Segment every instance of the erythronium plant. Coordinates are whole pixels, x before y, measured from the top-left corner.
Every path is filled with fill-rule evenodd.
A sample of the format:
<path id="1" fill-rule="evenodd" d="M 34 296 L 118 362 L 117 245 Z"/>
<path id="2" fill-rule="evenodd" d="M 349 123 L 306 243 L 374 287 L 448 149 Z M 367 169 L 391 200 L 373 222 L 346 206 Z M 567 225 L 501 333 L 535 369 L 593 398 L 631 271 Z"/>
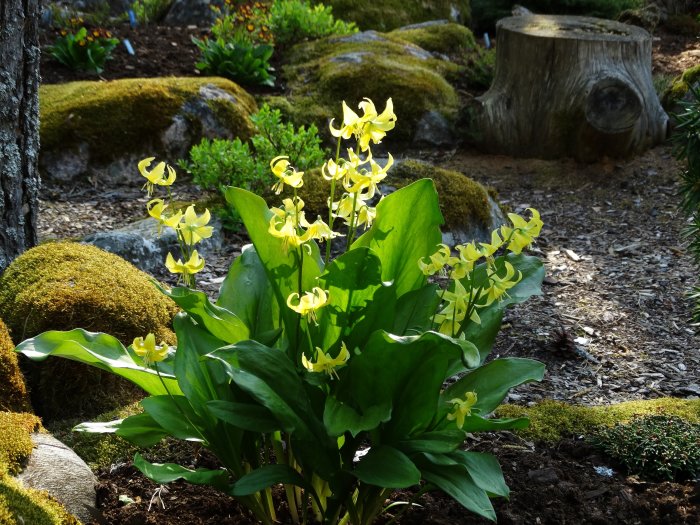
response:
<path id="1" fill-rule="evenodd" d="M 169 349 L 149 335 L 126 348 L 111 336 L 78 330 L 44 333 L 21 344 L 17 350 L 38 361 L 52 354 L 92 364 L 127 378 L 148 391 L 143 413 L 107 424 L 83 423 L 76 430 L 115 433 L 139 445 L 150 446 L 166 436 L 201 442 L 218 456 L 223 468 L 190 470 L 175 464 L 151 464 L 137 454 L 133 462 L 144 474 L 160 484 L 178 479 L 212 485 L 242 501 L 261 523 L 272 524 L 276 519 L 271 487 L 282 483 L 293 523 L 369 524 L 382 512 L 392 489 L 415 487 L 417 496 L 438 487 L 474 513 L 495 520 L 489 497 L 508 497 L 508 490 L 495 457 L 462 449 L 467 433 L 524 427 L 528 420 L 489 418 L 511 387 L 543 377 L 542 363 L 520 358 L 497 359 L 485 363 L 506 307 L 539 292 L 544 271 L 540 260 L 520 253 L 538 234 L 542 224 L 534 209 L 529 220 L 511 213 L 511 224 L 494 232 L 490 243 L 473 243 L 453 248 L 440 244 L 442 218 L 432 180 L 420 180 L 383 198 L 374 209 L 370 204 L 390 163 L 381 167 L 371 156 L 371 145 L 380 142 L 396 123 L 390 99 L 381 114 L 367 98 L 360 105 L 362 117 L 343 103 L 343 121 L 330 130 L 339 139 L 335 157 L 322 167 L 330 187 L 328 220 L 307 221 L 297 189 L 303 186 L 304 174 L 295 170 L 284 156 L 273 159 L 270 167 L 278 186 L 290 185 L 295 195 L 271 210 L 261 198 L 240 188 L 228 188 L 226 196 L 241 216 L 252 241 L 233 263 L 215 304 L 190 286 L 163 290 L 184 309 L 173 321 L 179 344 Z M 428 276 L 440 273 L 448 277 L 445 287 L 429 282 Z M 347 248 L 332 260 L 330 246 L 334 240 Z M 332 227 L 338 219 L 346 224 L 344 240 Z M 354 140 L 355 145 L 342 157 L 342 140 Z M 317 241 L 327 243 L 323 257 Z"/>

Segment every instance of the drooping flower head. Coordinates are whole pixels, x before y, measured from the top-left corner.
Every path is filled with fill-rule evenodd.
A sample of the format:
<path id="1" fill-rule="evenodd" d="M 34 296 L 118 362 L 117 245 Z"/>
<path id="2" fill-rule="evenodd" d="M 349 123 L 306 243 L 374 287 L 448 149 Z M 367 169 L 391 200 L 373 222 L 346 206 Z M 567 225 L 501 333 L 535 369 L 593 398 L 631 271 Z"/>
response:
<path id="1" fill-rule="evenodd" d="M 316 311 L 328 304 L 329 299 L 328 292 L 319 287 L 315 287 L 309 292 L 305 292 L 302 297 L 297 293 L 290 294 L 287 299 L 287 306 L 294 311 L 303 316 L 305 316 L 311 321 L 316 323 Z"/>
<path id="2" fill-rule="evenodd" d="M 331 357 L 329 353 L 324 352 L 321 348 L 316 347 L 316 361 L 312 362 L 307 358 L 305 354 L 302 354 L 302 365 L 311 372 L 320 373 L 326 373 L 332 377 L 339 378 L 336 369 L 345 365 L 350 358 L 350 354 L 344 342 L 341 342 L 341 348 L 338 354 L 335 358 Z"/>
<path id="3" fill-rule="evenodd" d="M 187 245 L 192 246 L 203 239 L 210 238 L 213 232 L 213 227 L 207 226 L 210 220 L 210 213 L 207 208 L 199 217 L 196 213 L 194 205 L 190 205 L 186 210 L 182 219 L 178 224 L 177 229 L 183 240 Z"/>
<path id="4" fill-rule="evenodd" d="M 272 188 L 275 194 L 281 194 L 285 184 L 295 188 L 299 188 L 303 186 L 303 178 L 304 172 L 298 172 L 292 167 L 290 165 L 288 156 L 277 156 L 270 163 L 270 167 L 272 172 L 279 180 L 274 184 Z"/>
<path id="5" fill-rule="evenodd" d="M 170 186 L 176 181 L 176 172 L 172 167 L 164 162 L 160 162 L 152 169 L 150 171 L 147 169 L 151 164 L 155 157 L 151 157 L 144 159 L 138 163 L 138 167 L 140 174 L 148 180 L 144 186 L 147 191 L 148 196 L 151 197 L 154 189 L 156 185 L 163 186 Z M 167 177 L 165 174 L 167 167 Z"/>
<path id="6" fill-rule="evenodd" d="M 186 283 L 189 283 L 189 277 L 201 271 L 204 267 L 205 263 L 204 259 L 199 256 L 197 250 L 194 250 L 189 258 L 185 263 L 181 259 L 175 260 L 172 254 L 168 253 L 165 264 L 167 268 L 171 273 L 182 274 L 183 277 Z"/>
<path id="7" fill-rule="evenodd" d="M 531 244 L 534 239 L 538 236 L 543 226 L 543 222 L 538 211 L 533 208 L 527 208 L 531 213 L 531 218 L 528 222 L 520 216 L 514 213 L 509 213 L 508 216 L 514 226 L 512 228 L 504 225 L 501 228 L 501 233 L 505 241 L 509 241 L 507 247 L 512 253 L 517 254 L 521 253 L 523 249 Z"/>
<path id="8" fill-rule="evenodd" d="M 142 358 L 147 367 L 151 363 L 155 363 L 164 360 L 167 356 L 169 348 L 167 344 L 162 341 L 160 345 L 156 345 L 155 335 L 153 333 L 149 333 L 145 338 L 141 337 L 135 338 L 132 344 L 132 348 L 137 355 Z"/>
<path id="9" fill-rule="evenodd" d="M 458 398 L 453 398 L 448 402 L 453 405 L 453 412 L 447 415 L 447 420 L 456 421 L 457 427 L 461 429 L 464 425 L 466 417 L 470 415 L 475 404 L 477 403 L 478 399 L 476 392 L 465 392 L 464 399 Z"/>

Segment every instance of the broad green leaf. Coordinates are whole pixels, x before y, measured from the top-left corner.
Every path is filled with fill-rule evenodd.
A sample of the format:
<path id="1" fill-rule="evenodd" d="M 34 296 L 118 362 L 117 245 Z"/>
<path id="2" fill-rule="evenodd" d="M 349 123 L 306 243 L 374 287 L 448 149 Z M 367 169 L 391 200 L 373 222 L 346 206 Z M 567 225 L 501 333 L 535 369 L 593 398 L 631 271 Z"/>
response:
<path id="1" fill-rule="evenodd" d="M 140 470 L 145 476 L 157 483 L 162 484 L 166 484 L 179 479 L 183 479 L 193 484 L 208 485 L 224 492 L 228 490 L 230 486 L 227 471 L 223 470 L 200 469 L 192 470 L 173 463 L 158 464 L 147 462 L 138 452 L 134 458 L 134 466 Z"/>
<path id="2" fill-rule="evenodd" d="M 421 472 L 423 478 L 437 487 L 450 496 L 467 509 L 492 521 L 496 521 L 495 512 L 486 492 L 475 483 L 462 465 L 445 465 L 443 461 L 439 461 L 440 455 L 422 454 L 413 459 Z"/>
<path id="3" fill-rule="evenodd" d="M 281 322 L 279 306 L 275 298 L 273 290 L 259 256 L 252 245 L 243 246 L 241 255 L 235 259 L 221 287 L 217 305 L 227 309 L 235 314 L 249 327 L 251 338 L 265 344 L 269 344 L 264 339 L 265 334 L 273 333 L 280 328 Z"/>
<path id="4" fill-rule="evenodd" d="M 213 335 L 226 343 L 232 344 L 250 338 L 250 331 L 243 321 L 230 311 L 225 308 L 211 303 L 207 295 L 202 292 L 183 287 L 176 287 L 169 290 L 162 288 L 160 289 L 194 319 L 199 324 L 205 327 Z"/>
<path id="5" fill-rule="evenodd" d="M 512 288 L 507 291 L 508 295 L 503 297 L 501 301 L 493 303 L 489 306 L 478 311 L 482 324 L 470 323 L 465 331 L 466 339 L 473 342 L 479 350 L 482 361 L 486 359 L 492 348 L 495 339 L 500 329 L 503 315 L 507 306 L 523 302 L 534 295 L 541 295 L 541 287 L 544 277 L 544 268 L 540 259 L 532 256 L 510 254 L 496 259 L 496 266 L 502 268 L 506 260 L 512 264 L 516 270 L 522 272 L 522 279 Z M 476 271 L 477 278 L 485 279 L 485 265 L 481 264 Z"/>
<path id="6" fill-rule="evenodd" d="M 127 417 L 121 423 L 116 431 L 117 435 L 138 446 L 143 447 L 149 447 L 156 444 L 169 435 L 150 415 L 143 413 Z"/>
<path id="7" fill-rule="evenodd" d="M 440 226 L 444 221 L 438 205 L 438 196 L 433 182 L 429 179 L 422 179 L 396 191 L 381 200 L 377 206 L 377 217 L 370 229 L 356 240 L 350 248 L 365 247 L 370 248 L 381 260 L 383 282 L 394 282 L 397 298 L 425 284 L 425 277 L 418 266 L 419 259 L 433 254 L 441 240 Z"/>
<path id="8" fill-rule="evenodd" d="M 466 436 L 465 431 L 456 428 L 449 430 L 427 432 L 405 440 L 399 441 L 396 446 L 405 453 L 410 455 L 422 452 L 440 454 L 451 452 L 460 447 L 465 440 Z"/>
<path id="9" fill-rule="evenodd" d="M 263 406 L 250 403 L 235 402 L 219 400 L 213 400 L 206 403 L 211 414 L 232 426 L 253 432 L 264 433 L 269 433 L 274 431 L 281 430 L 280 425 L 271 412 Z"/>
<path id="10" fill-rule="evenodd" d="M 432 318 L 436 311 L 440 301 L 439 296 L 437 292 L 439 288 L 436 284 L 430 284 L 416 290 L 413 290 L 401 296 L 397 302 L 394 323 L 391 333 L 399 335 L 414 335 L 432 329 Z"/>
<path id="11" fill-rule="evenodd" d="M 241 218 L 253 243 L 275 293 L 278 305 L 286 305 L 288 296 L 293 293 L 309 291 L 317 284 L 317 278 L 321 273 L 323 265 L 317 244 L 311 240 L 307 245 L 311 251 L 311 255 L 303 249 L 285 248 L 282 239 L 271 236 L 268 231 L 270 219 L 273 215 L 262 198 L 246 190 L 230 187 L 225 190 L 226 201 L 235 207 Z M 288 341 L 297 341 L 298 315 L 290 309 L 282 306 L 281 311 L 285 326 Z M 301 266 L 301 279 L 299 274 Z"/>
<path id="12" fill-rule="evenodd" d="M 474 414 L 465 417 L 465 422 L 463 428 L 464 431 L 469 432 L 485 432 L 506 430 L 523 429 L 528 427 L 530 422 L 528 418 L 510 418 L 506 419 L 494 418 L 484 418 Z"/>
<path id="13" fill-rule="evenodd" d="M 250 495 L 265 489 L 273 485 L 281 483 L 289 485 L 295 485 L 303 488 L 310 489 L 309 485 L 300 474 L 299 472 L 283 464 L 276 464 L 272 465 L 267 465 L 256 469 L 242 477 L 233 484 L 229 491 L 230 495 L 238 497 Z"/>
<path id="14" fill-rule="evenodd" d="M 366 456 L 361 459 L 352 472 L 362 482 L 385 488 L 405 488 L 416 485 L 420 482 L 421 474 L 418 468 L 404 453 L 390 446 L 382 445 L 370 449 Z"/>
<path id="15" fill-rule="evenodd" d="M 73 427 L 72 432 L 98 433 L 115 433 L 119 429 L 120 425 L 124 420 L 122 419 L 105 422 L 84 422 Z"/>
<path id="16" fill-rule="evenodd" d="M 93 366 L 120 376 L 130 381 L 152 395 L 167 394 L 163 381 L 172 394 L 181 394 L 180 388 L 172 375 L 165 371 L 170 369 L 166 361 L 158 364 L 162 371 L 160 379 L 155 370 L 139 365 L 135 358 L 135 354 L 131 353 L 115 338 L 107 334 L 90 332 L 80 329 L 76 329 L 69 331 L 51 331 L 45 332 L 23 342 L 15 350 L 35 361 L 41 361 L 50 356 L 62 357 Z"/>
<path id="17" fill-rule="evenodd" d="M 447 388 L 441 396 L 441 418 L 452 410 L 452 406 L 448 400 L 455 398 L 463 398 L 467 392 L 477 392 L 477 402 L 472 409 L 482 415 L 487 415 L 497 408 L 511 388 L 527 382 L 538 381 L 543 378 L 545 369 L 544 364 L 534 360 L 519 358 L 507 358 L 492 361 L 469 373 Z"/>
<path id="18" fill-rule="evenodd" d="M 340 401 L 333 396 L 329 395 L 326 400 L 323 418 L 326 429 L 330 436 L 339 436 L 349 431 L 353 437 L 357 436 L 360 432 L 374 429 L 381 423 L 389 420 L 391 416 L 392 403 L 389 399 L 382 403 L 367 408 L 362 414 L 347 404 Z"/>
<path id="19" fill-rule="evenodd" d="M 451 459 L 465 467 L 475 484 L 489 494 L 504 497 L 508 497 L 510 492 L 507 486 L 500 466 L 497 459 L 492 454 L 458 450 L 448 455 Z"/>
<path id="20" fill-rule="evenodd" d="M 192 441 L 204 441 L 201 428 L 202 424 L 199 417 L 192 409 L 186 397 L 182 396 L 172 396 L 164 395 L 162 396 L 151 396 L 144 399 L 140 402 L 147 414 L 162 428 L 175 438 Z"/>

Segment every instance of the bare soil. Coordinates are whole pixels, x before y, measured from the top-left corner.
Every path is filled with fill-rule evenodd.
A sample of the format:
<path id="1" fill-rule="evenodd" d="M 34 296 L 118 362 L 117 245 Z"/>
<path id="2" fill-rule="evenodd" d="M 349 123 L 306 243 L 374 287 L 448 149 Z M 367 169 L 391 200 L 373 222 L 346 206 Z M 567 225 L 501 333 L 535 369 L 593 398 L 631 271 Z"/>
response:
<path id="1" fill-rule="evenodd" d="M 699 274 L 686 250 L 682 233 L 686 220 L 678 209 L 678 165 L 665 145 L 632 159 L 603 161 L 582 166 L 569 160 L 548 161 L 483 155 L 464 146 L 452 151 L 410 152 L 410 156 L 425 158 L 461 172 L 497 190 L 502 201 L 518 212 L 532 206 L 540 210 L 546 225 L 534 252 L 543 258 L 547 271 L 543 295 L 508 311 L 493 356 L 528 356 L 546 362 L 547 374 L 543 383 L 526 385 L 511 393 L 508 402 L 527 404 L 547 397 L 585 404 L 606 404 L 626 400 L 671 396 L 693 398 L 700 396 L 700 340 L 689 322 L 693 305 L 687 296 Z M 555 446 L 527 442 L 509 433 L 479 435 L 468 442 L 467 447 L 496 454 L 512 491 L 510 501 L 494 501 L 500 524 L 688 524 L 700 522 L 700 490 L 697 483 L 648 483 L 616 470 L 610 478 L 596 473 L 594 466 L 613 466 L 574 435 Z M 127 462 L 99 473 L 97 524 L 247 524 L 256 522 L 234 500 L 209 488 L 174 482 L 163 488 L 151 483 Z M 39 228 L 42 239 L 76 238 L 92 232 L 113 229 L 142 216 L 146 200 L 135 187 L 108 191 L 87 187 L 43 188 Z M 146 28 L 131 30 L 126 27 L 114 29 L 118 36 L 130 38 L 137 55 L 131 58 L 120 45 L 101 78 L 197 74 L 193 68 L 198 54 L 189 37 L 203 35 L 200 29 Z M 424 496 L 396 522 L 402 524 L 484 524 L 446 497 L 436 493 Z M 674 75 L 699 61 L 699 39 L 660 34 L 654 44 L 654 72 Z M 246 239 L 242 234 L 228 234 L 223 252 L 210 260 L 199 282 L 214 298 L 228 267 Z M 59 82 L 96 77 L 73 73 L 42 58 L 43 82 Z M 204 467 L 214 461 L 205 454 L 192 452 L 181 464 Z M 182 186 L 183 197 L 197 195 L 197 188 Z M 407 500 L 412 494 L 398 492 L 392 500 Z M 135 502 L 126 506 L 119 496 L 128 496 Z M 282 504 L 279 522 L 286 523 Z"/>

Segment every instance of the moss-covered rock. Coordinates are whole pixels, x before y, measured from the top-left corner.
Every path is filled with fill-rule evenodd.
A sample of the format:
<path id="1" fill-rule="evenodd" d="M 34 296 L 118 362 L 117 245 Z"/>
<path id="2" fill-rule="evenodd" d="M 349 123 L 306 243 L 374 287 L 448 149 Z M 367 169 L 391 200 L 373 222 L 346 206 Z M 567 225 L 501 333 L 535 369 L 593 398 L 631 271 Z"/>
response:
<path id="1" fill-rule="evenodd" d="M 700 87 L 700 65 L 696 65 L 684 71 L 682 74 L 675 78 L 665 90 L 661 97 L 662 106 L 668 111 L 672 110 L 676 104 L 684 98 L 688 93 L 691 86 Z"/>
<path id="2" fill-rule="evenodd" d="M 19 412 L 30 410 L 31 406 L 29 400 L 23 375 L 19 367 L 17 356 L 14 350 L 14 346 L 7 328 L 0 318 L 0 410 L 4 411 Z"/>
<path id="3" fill-rule="evenodd" d="M 427 51 L 452 57 L 456 55 L 473 52 L 477 47 L 472 31 L 463 25 L 443 20 L 435 20 L 401 27 L 386 34 L 390 38 L 397 38 L 403 41 L 407 41 Z"/>
<path id="4" fill-rule="evenodd" d="M 2 411 L 0 414 L 0 428 L 3 430 L 0 433 L 0 470 L 8 474 L 13 475 L 17 474 L 22 468 L 32 451 L 33 445 L 31 438 L 31 433 L 41 429 L 41 423 L 39 418 L 32 414 L 26 413 L 19 413 Z"/>
<path id="5" fill-rule="evenodd" d="M 468 25 L 471 19 L 470 0 L 434 0 L 427 2 L 420 0 L 383 0 L 379 2 L 375 0 L 319 0 L 314 3 L 321 3 L 332 7 L 334 16 L 343 20 L 355 22 L 361 30 L 371 29 L 384 30 L 391 30 L 405 25 L 437 19 L 450 19 Z"/>
<path id="6" fill-rule="evenodd" d="M 10 476 L 0 472 L 0 522 L 4 525 L 80 525 L 79 521 L 71 515 L 55 500 L 47 492 L 24 488 L 21 483 Z"/>
<path id="7" fill-rule="evenodd" d="M 674 415 L 694 423 L 700 422 L 700 400 L 688 400 L 673 398 L 661 398 L 652 400 L 631 401 L 612 405 L 590 407 L 570 404 L 558 401 L 546 400 L 529 407 L 514 405 L 502 405 L 496 412 L 497 416 L 510 418 L 525 417 L 530 418 L 530 427 L 516 432 L 528 439 L 552 443 L 570 435 L 590 435 L 593 430 L 602 426 L 612 426 L 616 423 L 630 421 L 634 416 L 655 414 Z"/>
<path id="8" fill-rule="evenodd" d="M 60 181 L 67 181 L 86 176 L 121 177 L 137 174 L 133 162 L 147 156 L 156 155 L 182 157 L 193 143 L 199 142 L 202 137 L 215 137 L 248 139 L 255 130 L 248 116 L 258 110 L 252 97 L 235 83 L 218 77 L 204 78 L 172 78 L 124 79 L 105 82 L 84 81 L 53 85 L 42 85 L 40 89 L 41 145 L 40 166 L 43 176 Z"/>
<path id="9" fill-rule="evenodd" d="M 49 243 L 29 250 L 15 260 L 0 278 L 0 314 L 10 329 L 15 343 L 47 330 L 66 330 L 77 328 L 112 334 L 127 346 L 136 337 L 153 332 L 158 340 L 174 343 L 175 337 L 170 327 L 172 317 L 177 311 L 176 305 L 157 290 L 147 275 L 120 258 L 94 247 L 72 243 Z M 34 409 L 47 419 L 80 414 L 93 415 L 132 401 L 141 395 L 137 388 L 116 376 L 63 359 L 53 358 L 26 368 Z"/>
<path id="10" fill-rule="evenodd" d="M 350 106 L 355 108 L 364 97 L 372 98 L 380 112 L 389 96 L 393 99 L 394 109 L 398 119 L 396 128 L 385 139 L 390 146 L 407 145 L 413 138 L 419 123 L 426 113 L 433 111 L 440 113 L 449 121 L 454 121 L 458 108 L 458 97 L 447 77 L 459 74 L 462 66 L 435 57 L 427 51 L 395 36 L 391 38 L 373 31 L 342 37 L 332 37 L 298 45 L 290 50 L 288 62 L 282 69 L 287 80 L 292 113 L 291 118 L 298 123 L 314 122 L 322 133 L 326 132 L 329 118 L 342 118 L 341 101 L 345 101 Z"/>

